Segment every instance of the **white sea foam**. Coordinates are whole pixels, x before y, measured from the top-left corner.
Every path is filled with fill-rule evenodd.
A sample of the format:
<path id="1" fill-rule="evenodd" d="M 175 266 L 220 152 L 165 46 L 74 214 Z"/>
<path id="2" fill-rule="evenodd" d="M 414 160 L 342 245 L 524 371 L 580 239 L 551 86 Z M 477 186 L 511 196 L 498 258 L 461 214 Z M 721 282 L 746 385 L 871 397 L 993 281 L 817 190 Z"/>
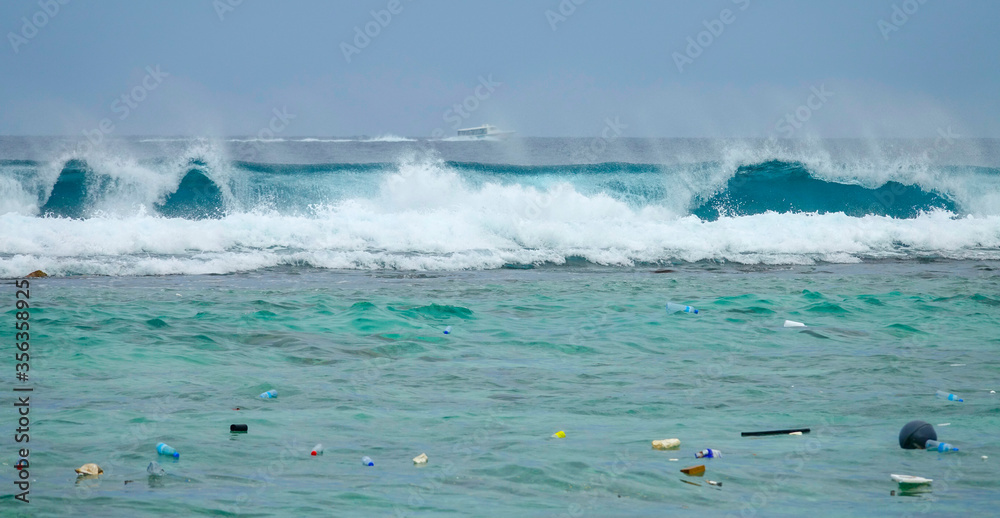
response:
<path id="1" fill-rule="evenodd" d="M 383 142 L 387 143 L 402 142 L 413 142 L 417 140 L 390 134 L 385 134 L 379 136 L 367 139 L 361 140 L 359 142 Z"/>
<path id="2" fill-rule="evenodd" d="M 672 260 L 693 261 L 710 260 L 754 264 L 809 264 L 817 261 L 856 262 L 866 258 L 899 258 L 926 255 L 955 258 L 1000 258 L 1000 216 L 960 217 L 938 210 L 909 220 L 878 216 L 850 217 L 843 214 L 791 214 L 769 213 L 704 221 L 657 206 L 634 208 L 603 193 L 587 196 L 563 182 L 547 189 L 492 183 L 471 186 L 454 172 L 420 163 L 409 163 L 384 178 L 377 195 L 315 206 L 310 214 L 290 215 L 262 209 L 233 213 L 221 219 L 192 220 L 164 218 L 147 214 L 94 217 L 88 219 L 40 218 L 10 212 L 0 218 L 0 276 L 11 277 L 40 268 L 52 274 L 137 275 L 227 273 L 284 265 L 307 265 L 324 268 L 439 270 L 496 268 L 508 263 L 563 263 L 573 256 L 603 265 L 630 265 Z"/>
<path id="3" fill-rule="evenodd" d="M 174 160 L 148 163 L 109 153 L 62 157 L 32 174 L 47 198 L 65 160 L 79 157 L 101 175 L 101 196 L 90 200 L 88 219 L 38 218 L 38 196 L 12 175 L 0 178 L 0 277 L 18 276 L 40 268 L 54 275 L 140 275 L 230 273 L 284 265 L 307 265 L 321 268 L 439 270 L 499 268 L 506 264 L 564 263 L 575 256 L 603 266 L 672 261 L 723 261 L 750 264 L 809 264 L 817 262 L 856 262 L 867 259 L 931 256 L 961 259 L 1000 259 L 1000 209 L 995 196 L 979 202 L 986 210 L 961 217 L 939 209 L 908 220 L 879 216 L 851 217 L 844 214 L 774 213 L 722 217 L 716 221 L 703 221 L 689 214 L 691 199 L 724 185 L 740 165 L 775 159 L 809 162 L 823 174 L 836 175 L 839 168 L 821 157 L 785 156 L 774 150 L 734 150 L 718 164 L 678 171 L 687 180 L 667 179 L 670 196 L 658 204 L 631 204 L 600 189 L 584 189 L 569 176 L 529 185 L 517 179 L 460 173 L 439 160 L 420 158 L 409 159 L 369 178 L 368 182 L 294 210 L 277 210 L 275 201 L 245 185 L 245 170 L 233 170 L 227 157 L 208 141 L 193 142 Z M 175 190 L 194 162 L 222 190 L 226 210 L 224 218 L 196 220 L 158 217 L 154 206 Z M 961 196 L 971 197 L 974 189 L 968 180 L 951 180 Z M 316 182 L 317 173 L 295 178 Z M 950 181 L 930 175 L 921 181 Z M 341 176 L 332 178 L 339 185 L 348 185 Z"/>

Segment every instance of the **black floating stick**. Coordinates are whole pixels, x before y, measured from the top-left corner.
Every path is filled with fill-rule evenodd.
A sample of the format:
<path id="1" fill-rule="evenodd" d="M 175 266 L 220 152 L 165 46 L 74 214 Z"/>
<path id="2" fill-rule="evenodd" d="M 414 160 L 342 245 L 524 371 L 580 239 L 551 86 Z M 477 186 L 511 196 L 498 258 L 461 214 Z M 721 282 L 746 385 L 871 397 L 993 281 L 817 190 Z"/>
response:
<path id="1" fill-rule="evenodd" d="M 809 428 L 800 428 L 798 429 L 794 429 L 772 430 L 768 431 L 748 432 L 742 432 L 741 436 L 745 437 L 752 436 L 783 435 L 790 434 L 796 432 L 807 433 L 811 432 Z"/>
<path id="2" fill-rule="evenodd" d="M 244 433 L 248 432 L 248 425 L 246 424 L 231 424 L 230 429 L 231 433 L 237 433 L 241 432 Z"/>

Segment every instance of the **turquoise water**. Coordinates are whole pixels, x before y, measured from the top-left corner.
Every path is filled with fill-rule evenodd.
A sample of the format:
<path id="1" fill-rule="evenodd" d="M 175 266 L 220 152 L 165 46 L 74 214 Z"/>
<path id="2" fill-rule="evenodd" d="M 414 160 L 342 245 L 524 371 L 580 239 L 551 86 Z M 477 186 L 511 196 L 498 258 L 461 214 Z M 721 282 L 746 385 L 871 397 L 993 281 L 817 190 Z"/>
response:
<path id="1" fill-rule="evenodd" d="M 924 260 L 857 264 L 765 267 L 691 263 L 655 275 L 650 268 L 563 267 L 457 272 L 397 272 L 284 268 L 229 275 L 145 277 L 68 277 L 31 280 L 31 504 L 13 501 L 14 442 L 3 441 L 0 515 L 199 516 L 659 516 L 687 513 L 742 516 L 861 515 L 986 515 L 994 512 L 1000 481 L 1000 399 L 989 391 L 999 389 L 1000 262 Z M 956 455 L 899 449 L 898 429 L 914 418 L 934 423 L 940 438 L 962 448 Z M 890 472 L 935 478 L 930 492 L 900 494 Z M 811 427 L 803 437 L 740 438 L 740 431 Z M 98 479 L 77 480 L 74 469 L 91 461 L 106 470 Z M 14 322 L 14 286 L 4 283 L 3 319 Z M 683 442 L 677 451 L 653 451 L 649 441 L 674 437 Z M 0 376 L 7 387 L 16 386 L 12 357 L 5 353 Z M 667 300 L 694 305 L 700 314 L 665 314 Z M 0 426 L 12 438 L 15 413 L 7 396 Z M 165 441 L 182 453 L 178 461 L 155 455 L 155 444 Z M 695 460 L 693 452 L 710 447 L 723 451 L 722 459 Z M 148 477 L 144 468 L 155 459 L 168 473 L 160 479 Z M 685 477 L 678 469 L 703 462 L 705 477 Z M 936 390 L 952 391 L 966 400 L 956 404 L 933 397 Z M 229 434 L 232 423 L 248 423 L 249 434 Z M 806 323 L 806 329 L 782 328 L 785 318 Z M 271 387 L 280 393 L 273 401 L 255 397 Z M 431 460 L 421 468 L 410 460 L 422 452 Z M 320 458 L 308 454 L 317 442 L 326 447 Z M 361 466 L 365 454 L 376 466 Z"/>

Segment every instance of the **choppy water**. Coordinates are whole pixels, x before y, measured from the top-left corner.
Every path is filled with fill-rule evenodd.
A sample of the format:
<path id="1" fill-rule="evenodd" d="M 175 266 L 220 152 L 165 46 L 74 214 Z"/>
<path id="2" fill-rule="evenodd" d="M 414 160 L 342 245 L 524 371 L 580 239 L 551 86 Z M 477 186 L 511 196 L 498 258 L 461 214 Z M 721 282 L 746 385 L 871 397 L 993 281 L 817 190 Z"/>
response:
<path id="1" fill-rule="evenodd" d="M 991 515 L 996 506 L 1000 471 L 998 376 L 999 262 L 933 260 L 787 267 L 679 265 L 670 273 L 651 274 L 650 269 L 572 266 L 464 272 L 370 272 L 288 267 L 237 275 L 49 278 L 31 280 L 31 504 L 12 501 L 14 411 L 5 397 L 0 504 L 4 515 L 197 516 L 658 516 L 687 513 L 746 516 L 853 515 Z M 912 418 L 937 424 L 939 437 L 962 448 L 956 455 L 901 450 L 897 431 Z M 931 493 L 891 496 L 890 472 L 935 478 Z M 741 431 L 810 426 L 812 433 L 801 437 L 740 438 Z M 98 480 L 77 480 L 73 468 L 94 461 L 106 470 Z M 649 441 L 672 436 L 683 441 L 679 451 L 652 451 Z M 664 313 L 668 299 L 699 307 L 699 315 Z M 13 323 L 13 286 L 5 283 L 3 318 Z M 704 478 L 687 478 L 678 469 L 701 462 L 708 466 Z M 154 453 L 161 440 L 182 452 L 177 462 Z M 710 447 L 723 451 L 723 458 L 696 462 L 693 452 Z M 144 468 L 155 459 L 167 470 L 163 479 L 150 478 Z M 963 404 L 933 397 L 939 388 L 965 397 Z M 14 386 L 12 363 L 4 359 L 3 385 Z M 785 318 L 809 324 L 805 330 L 781 328 Z M 230 435 L 231 423 L 247 423 L 249 434 Z M 270 387 L 280 391 L 275 401 L 255 398 Z M 427 453 L 429 465 L 415 468 L 410 458 Z M 325 444 L 325 456 L 308 456 L 315 443 Z M 360 465 L 364 454 L 375 460 L 374 468 Z M 566 439 L 549 438 L 564 429 Z"/>
<path id="2" fill-rule="evenodd" d="M 612 267 L 702 261 L 765 264 L 849 263 L 875 259 L 1000 259 L 1000 141 L 824 141 L 811 143 L 774 141 L 522 139 L 505 142 L 453 142 L 385 137 L 377 139 L 310 139 L 270 141 L 175 139 L 135 139 L 112 142 L 99 149 L 82 148 L 64 139 L 0 138 L 0 277 L 14 277 L 40 268 L 56 276 L 234 273 L 284 266 L 336 269 L 445 271 L 500 268 L 506 265 L 560 265 L 579 261 Z"/>
<path id="3" fill-rule="evenodd" d="M 998 501 L 998 335 L 1000 311 L 1000 146 L 997 140 L 796 142 L 629 139 L 516 139 L 505 143 L 383 137 L 347 139 L 125 139 L 94 148 L 61 138 L 0 138 L 0 277 L 11 279 L 41 268 L 52 277 L 31 280 L 31 504 L 14 501 L 16 411 L 9 391 L 0 422 L 0 516 L 98 515 L 333 516 L 657 516 L 687 513 L 746 516 L 859 515 L 989 515 Z M 926 420 L 962 451 L 948 455 L 899 449 L 897 431 L 913 418 Z M 679 474 L 699 449 L 722 449 L 702 479 Z M 934 478 L 930 493 L 899 492 L 890 472 Z M 5 280 L 0 301 L 4 329 L 16 322 L 15 287 Z M 803 437 L 740 438 L 739 431 L 812 427 Z M 8 343 L 0 376 L 5 387 L 16 386 L 12 344 Z M 105 468 L 100 479 L 77 479 L 73 469 L 92 461 Z M 683 442 L 679 451 L 652 451 L 649 441 L 675 437 Z M 695 305 L 699 315 L 665 313 L 666 301 Z M 182 452 L 177 462 L 154 454 L 159 441 Z M 937 389 L 960 394 L 964 404 L 934 398 Z M 168 473 L 151 479 L 144 469 L 155 459 Z M 230 435 L 233 423 L 249 424 L 249 434 Z M 265 402 L 255 396 L 273 387 L 280 397 Z M 430 464 L 416 468 L 410 459 L 424 452 Z M 782 328 L 785 319 L 805 322 L 806 329 Z M 316 442 L 326 446 L 325 456 L 307 455 Z"/>

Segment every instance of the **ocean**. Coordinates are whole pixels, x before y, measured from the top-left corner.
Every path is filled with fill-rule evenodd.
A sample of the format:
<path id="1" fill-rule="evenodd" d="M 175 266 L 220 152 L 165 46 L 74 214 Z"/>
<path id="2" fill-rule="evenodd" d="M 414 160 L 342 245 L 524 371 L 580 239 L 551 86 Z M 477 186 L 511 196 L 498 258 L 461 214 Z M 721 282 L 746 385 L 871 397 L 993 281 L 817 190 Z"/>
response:
<path id="1" fill-rule="evenodd" d="M 7 395 L 0 417 L 0 513 L 4 516 L 586 516 L 925 516 L 993 514 L 999 488 L 1000 362 L 1000 140 L 846 140 L 517 138 L 506 141 L 383 137 L 270 139 L 128 137 L 92 145 L 68 138 L 0 137 L 0 273 L 7 343 L 1 376 Z M 917 419 L 929 422 L 958 452 L 902 450 L 896 438 L 904 424 Z M 740 432 L 809 427 L 803 436 L 741 437 Z M 934 478 L 930 486 L 900 487 L 890 473 Z M 77 477 L 74 469 L 93 461 L 105 471 L 98 477 Z M 679 450 L 654 450 L 652 439 L 680 438 Z M 667 313 L 668 301 L 693 306 L 699 313 Z M 156 454 L 161 441 L 180 451 L 178 459 Z M 704 477 L 683 475 L 681 467 L 705 464 Z M 695 459 L 705 447 L 722 451 L 721 458 Z M 963 403 L 934 397 L 937 390 L 958 394 Z M 248 424 L 248 434 L 230 434 L 230 424 Z M 146 473 L 155 460 L 166 475 Z M 14 334 L 27 321 L 31 338 Z M 20 279 L 38 269 L 49 277 Z M 14 405 L 28 393 L 31 407 Z"/>

